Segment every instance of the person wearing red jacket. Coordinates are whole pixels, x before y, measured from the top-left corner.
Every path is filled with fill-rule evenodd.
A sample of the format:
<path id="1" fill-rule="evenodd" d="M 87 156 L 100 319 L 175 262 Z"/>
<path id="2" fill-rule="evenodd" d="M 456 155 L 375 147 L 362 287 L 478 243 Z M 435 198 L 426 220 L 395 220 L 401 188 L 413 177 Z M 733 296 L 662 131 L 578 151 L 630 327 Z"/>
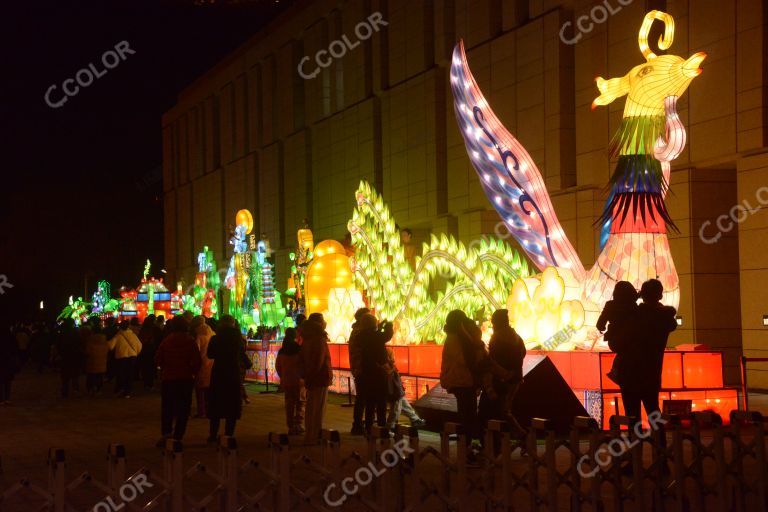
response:
<path id="1" fill-rule="evenodd" d="M 201 356 L 195 340 L 189 333 L 189 326 L 183 317 L 175 317 L 169 324 L 169 334 L 161 343 L 157 350 L 155 357 L 156 364 L 160 368 L 161 382 L 161 438 L 157 444 L 158 448 L 164 446 L 167 439 L 172 438 L 181 442 L 184 435 L 191 409 L 192 395 L 196 377 L 201 365 Z"/>

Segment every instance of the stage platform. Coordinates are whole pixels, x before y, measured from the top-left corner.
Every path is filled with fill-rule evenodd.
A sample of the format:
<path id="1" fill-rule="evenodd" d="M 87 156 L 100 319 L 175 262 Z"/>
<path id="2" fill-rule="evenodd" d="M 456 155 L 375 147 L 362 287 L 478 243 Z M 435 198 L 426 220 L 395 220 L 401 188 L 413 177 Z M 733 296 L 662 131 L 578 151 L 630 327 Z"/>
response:
<path id="1" fill-rule="evenodd" d="M 673 401 L 675 408 L 690 406 L 691 411 L 713 410 L 727 420 L 729 411 L 738 409 L 738 388 L 725 386 L 723 378 L 723 356 L 721 352 L 704 350 L 672 350 L 667 351 L 664 358 L 662 382 L 661 401 Z M 624 413 L 618 386 L 607 377 L 615 355 L 610 352 L 592 351 L 529 351 L 528 355 L 545 355 L 549 358 L 585 408 L 603 427 L 607 429 L 610 416 L 616 413 L 617 403 L 620 415 Z M 407 398 L 414 401 L 424 395 L 439 382 L 442 346 L 435 344 L 392 346 L 397 366 L 402 376 Z M 255 341 L 248 344 L 248 352 L 254 364 L 252 370 L 247 373 L 246 380 L 279 384 L 279 379 L 275 370 L 275 359 L 281 344 L 272 342 L 267 346 Z M 330 391 L 343 394 L 354 393 L 354 383 L 349 370 L 348 344 L 330 344 L 334 380 Z"/>

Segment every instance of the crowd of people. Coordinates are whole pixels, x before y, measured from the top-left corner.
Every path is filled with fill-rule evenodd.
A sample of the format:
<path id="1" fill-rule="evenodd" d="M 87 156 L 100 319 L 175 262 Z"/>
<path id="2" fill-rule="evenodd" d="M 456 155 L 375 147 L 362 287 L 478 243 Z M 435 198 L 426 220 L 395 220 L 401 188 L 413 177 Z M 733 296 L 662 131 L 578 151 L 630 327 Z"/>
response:
<path id="1" fill-rule="evenodd" d="M 182 441 L 195 397 L 196 417 L 209 419 L 209 442 L 216 443 L 223 419 L 225 436 L 233 436 L 247 398 L 244 385 L 245 372 L 252 364 L 246 352 L 246 339 L 234 318 L 226 315 L 216 320 L 186 313 L 166 323 L 164 317 L 147 316 L 143 322 L 91 319 L 79 328 L 69 319 L 53 332 L 44 325 L 17 325 L 11 336 L 0 340 L 0 405 L 9 405 L 11 382 L 20 365 L 30 360 L 39 373 L 55 362 L 61 377 L 61 397 L 80 392 L 80 380 L 85 375 L 85 392 L 92 396 L 102 395 L 106 384 L 114 381 L 114 396 L 130 399 L 135 381 L 142 381 L 145 390 L 153 390 L 159 376 L 161 396 L 161 436 L 157 444 L 162 447 L 168 439 Z M 507 310 L 501 309 L 492 314 L 493 333 L 487 347 L 482 339 L 480 327 L 461 310 L 450 311 L 446 319 L 439 384 L 456 399 L 459 420 L 466 428 L 468 443 L 482 443 L 484 426 L 492 419 L 508 421 L 514 434 L 523 436 L 525 431 L 516 421 L 512 403 L 523 381 L 523 363 L 526 353 L 525 343 L 511 325 Z M 661 304 L 663 289 L 659 281 L 652 279 L 643 284 L 638 295 L 631 283 L 618 282 L 596 325 L 617 355 L 609 376 L 619 384 L 626 415 L 639 418 L 641 402 L 648 413 L 658 410 L 663 356 L 669 334 L 676 328 L 675 309 Z M 368 308 L 357 310 L 349 339 L 349 360 L 356 394 L 351 433 L 364 436 L 375 425 L 392 428 L 404 414 L 416 428 L 426 425 L 408 401 L 392 349 L 388 345 L 395 333 L 391 322 L 378 320 Z M 275 362 L 284 395 L 285 417 L 289 435 L 303 435 L 306 446 L 320 443 L 328 394 L 333 378 L 326 323 L 322 314 L 314 313 L 306 319 L 300 314 L 295 328 L 288 328 Z"/>
<path id="2" fill-rule="evenodd" d="M 248 400 L 244 384 L 245 373 L 252 364 L 246 353 L 246 341 L 233 317 L 225 315 L 218 320 L 185 313 L 166 322 L 163 316 L 148 315 L 142 323 L 135 319 L 116 322 L 114 318 L 93 317 L 78 328 L 70 318 L 54 329 L 43 323 L 17 324 L 0 342 L 0 405 L 10 405 L 11 384 L 18 371 L 30 361 L 39 374 L 50 368 L 58 370 L 61 379 L 60 393 L 64 400 L 81 393 L 80 381 L 85 380 L 85 395 L 96 397 L 109 393 L 118 398 L 130 399 L 136 382 L 142 382 L 144 391 L 153 392 L 159 378 L 161 399 L 161 437 L 156 444 L 163 446 L 167 439 L 182 440 L 191 412 L 193 394 L 197 400 L 197 418 L 209 418 L 210 428 L 208 442 L 217 442 L 221 421 L 225 421 L 225 434 L 232 436 L 242 411 L 242 404 Z"/>

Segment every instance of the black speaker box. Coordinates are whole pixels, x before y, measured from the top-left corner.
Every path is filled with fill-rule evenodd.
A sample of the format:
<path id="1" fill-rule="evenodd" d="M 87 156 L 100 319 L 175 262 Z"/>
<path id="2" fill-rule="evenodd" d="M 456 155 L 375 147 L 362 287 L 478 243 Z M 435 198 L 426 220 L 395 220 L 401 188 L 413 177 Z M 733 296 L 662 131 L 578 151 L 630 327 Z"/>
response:
<path id="1" fill-rule="evenodd" d="M 516 395 L 512 405 L 513 415 L 522 426 L 527 427 L 530 423 L 532 417 L 549 419 L 558 432 L 567 433 L 575 416 L 588 416 L 587 412 L 549 358 L 545 355 L 527 355 L 523 364 L 523 373 L 524 379 Z M 445 422 L 459 422 L 455 397 L 438 384 L 413 404 L 418 413 L 426 420 L 430 429 L 440 431 Z"/>

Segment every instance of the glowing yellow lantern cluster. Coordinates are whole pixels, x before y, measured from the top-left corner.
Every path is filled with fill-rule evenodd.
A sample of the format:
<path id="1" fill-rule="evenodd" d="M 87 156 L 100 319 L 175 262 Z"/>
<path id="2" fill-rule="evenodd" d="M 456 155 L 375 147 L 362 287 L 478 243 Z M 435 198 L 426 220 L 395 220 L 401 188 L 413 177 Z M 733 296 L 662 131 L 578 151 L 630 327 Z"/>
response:
<path id="1" fill-rule="evenodd" d="M 416 342 L 442 339 L 442 329 L 447 313 L 454 309 L 461 309 L 471 316 L 484 311 L 488 316 L 493 310 L 503 308 L 510 288 L 515 280 L 529 275 L 527 263 L 502 240 L 484 239 L 468 247 L 451 236 L 432 235 L 428 243 L 424 243 L 421 256 L 416 258 L 414 269 L 408 264 L 395 222 L 381 198 L 368 183 L 362 181 L 356 195 L 358 204 L 348 225 L 356 251 L 354 271 L 356 276 L 380 318 L 394 321 L 398 342 Z M 435 294 L 433 282 L 438 279 L 447 283 Z"/>
<path id="2" fill-rule="evenodd" d="M 350 259 L 346 254 L 344 248 L 337 240 L 326 240 L 316 245 L 314 252 L 314 259 L 308 268 L 305 283 L 306 315 L 316 312 L 323 312 L 328 309 L 328 302 L 331 289 L 336 288 L 346 289 L 353 288 L 353 276 L 350 264 Z"/>
<path id="3" fill-rule="evenodd" d="M 507 307 L 512 325 L 529 346 L 541 345 L 545 348 L 556 348 L 556 344 L 551 342 L 558 333 L 565 333 L 564 338 L 570 339 L 574 333 L 584 326 L 585 314 L 584 306 L 577 298 L 580 294 L 580 285 L 567 270 L 549 267 L 539 276 L 516 280 L 507 301 Z M 561 273 L 568 278 L 568 284 Z"/>
<path id="4" fill-rule="evenodd" d="M 338 343 L 343 343 L 347 341 L 351 328 L 352 323 L 355 321 L 354 315 L 357 310 L 365 306 L 361 292 L 351 288 L 331 288 L 327 300 L 328 309 L 322 312 L 327 324 L 326 331 L 331 342 Z"/>

